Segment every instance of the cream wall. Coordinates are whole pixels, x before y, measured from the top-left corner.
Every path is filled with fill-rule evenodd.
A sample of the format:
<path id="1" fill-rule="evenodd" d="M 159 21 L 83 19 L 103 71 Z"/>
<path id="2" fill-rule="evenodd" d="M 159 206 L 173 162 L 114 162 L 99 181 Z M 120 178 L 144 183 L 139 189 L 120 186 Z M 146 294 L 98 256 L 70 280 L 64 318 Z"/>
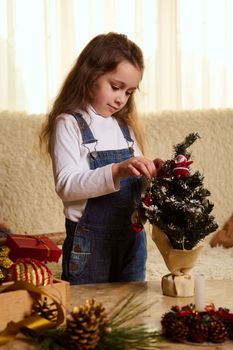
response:
<path id="1" fill-rule="evenodd" d="M 22 113 L 0 112 L 0 223 L 5 221 L 14 232 L 45 233 L 64 231 L 64 221 L 62 203 L 55 193 L 51 165 L 45 161 L 39 151 L 38 132 L 43 119 L 42 115 L 33 116 Z M 202 138 L 195 142 L 191 148 L 192 150 L 193 169 L 197 169 L 204 173 L 205 177 L 204 184 L 212 193 L 211 197 L 215 204 L 214 213 L 220 226 L 226 221 L 233 211 L 233 187 L 232 183 L 233 173 L 233 164 L 232 160 L 233 148 L 233 110 L 229 109 L 221 110 L 170 111 L 144 116 L 143 120 L 146 131 L 148 145 L 146 154 L 152 158 L 159 156 L 164 159 L 172 158 L 173 145 L 184 140 L 185 136 L 191 132 L 198 132 Z"/>

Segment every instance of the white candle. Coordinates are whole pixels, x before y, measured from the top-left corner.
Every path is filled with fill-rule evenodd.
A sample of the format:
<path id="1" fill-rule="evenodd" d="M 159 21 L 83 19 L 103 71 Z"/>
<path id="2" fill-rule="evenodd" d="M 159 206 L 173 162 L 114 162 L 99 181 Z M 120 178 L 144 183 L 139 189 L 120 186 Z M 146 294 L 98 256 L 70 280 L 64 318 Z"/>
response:
<path id="1" fill-rule="evenodd" d="M 205 276 L 202 274 L 198 275 L 196 275 L 194 281 L 194 299 L 195 309 L 198 311 L 204 311 L 205 309 Z"/>

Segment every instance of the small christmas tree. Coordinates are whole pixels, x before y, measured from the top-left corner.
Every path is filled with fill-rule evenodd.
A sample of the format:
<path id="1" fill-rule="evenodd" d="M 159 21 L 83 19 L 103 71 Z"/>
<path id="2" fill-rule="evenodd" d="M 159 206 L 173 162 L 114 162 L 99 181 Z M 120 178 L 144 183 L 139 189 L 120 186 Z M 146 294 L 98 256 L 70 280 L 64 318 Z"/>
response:
<path id="1" fill-rule="evenodd" d="M 150 185 L 142 199 L 139 208 L 139 216 L 144 220 L 148 219 L 151 224 L 155 225 L 167 235 L 173 248 L 178 249 L 185 249 L 189 250 L 196 246 L 204 237 L 215 231 L 218 227 L 216 222 L 214 216 L 210 215 L 214 205 L 206 198 L 210 196 L 210 193 L 203 185 L 204 176 L 198 171 L 191 175 L 189 167 L 193 163 L 190 159 L 190 154 L 187 150 L 199 137 L 199 133 L 192 133 L 187 136 L 183 142 L 174 146 L 174 158 L 165 162 L 162 168 L 163 176 L 153 178 Z"/>

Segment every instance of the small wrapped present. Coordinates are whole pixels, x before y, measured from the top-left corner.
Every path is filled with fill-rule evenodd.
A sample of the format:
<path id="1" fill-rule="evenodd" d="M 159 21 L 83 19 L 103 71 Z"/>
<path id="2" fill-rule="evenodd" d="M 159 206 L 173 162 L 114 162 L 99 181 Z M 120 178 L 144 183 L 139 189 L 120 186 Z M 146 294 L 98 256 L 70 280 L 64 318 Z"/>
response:
<path id="1" fill-rule="evenodd" d="M 10 248 L 9 258 L 15 262 L 18 258 L 31 258 L 46 262 L 58 262 L 62 252 L 60 248 L 49 238 L 45 236 L 38 236 L 18 234 L 8 234 L 6 244 Z"/>

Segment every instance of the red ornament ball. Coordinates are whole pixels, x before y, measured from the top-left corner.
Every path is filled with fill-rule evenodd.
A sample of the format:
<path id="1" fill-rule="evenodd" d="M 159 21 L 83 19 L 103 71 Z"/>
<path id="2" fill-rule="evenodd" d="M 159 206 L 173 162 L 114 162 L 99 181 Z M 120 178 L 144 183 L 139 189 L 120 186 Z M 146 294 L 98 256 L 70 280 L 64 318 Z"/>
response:
<path id="1" fill-rule="evenodd" d="M 14 264 L 12 264 L 10 268 L 8 270 L 7 277 L 7 281 L 9 281 L 20 282 L 18 281 L 30 283 L 36 286 L 44 286 L 52 283 L 52 273 L 45 263 L 42 262 L 35 259 L 25 258 L 26 259 L 21 258 L 23 259 L 17 259 Z"/>
<path id="2" fill-rule="evenodd" d="M 149 194 L 147 194 L 144 198 L 144 200 L 143 201 L 146 206 L 149 207 L 153 204 L 153 199 L 151 195 Z"/>
<path id="3" fill-rule="evenodd" d="M 140 223 L 134 223 L 132 226 L 135 232 L 138 233 L 142 231 L 143 229 L 143 225 Z"/>

